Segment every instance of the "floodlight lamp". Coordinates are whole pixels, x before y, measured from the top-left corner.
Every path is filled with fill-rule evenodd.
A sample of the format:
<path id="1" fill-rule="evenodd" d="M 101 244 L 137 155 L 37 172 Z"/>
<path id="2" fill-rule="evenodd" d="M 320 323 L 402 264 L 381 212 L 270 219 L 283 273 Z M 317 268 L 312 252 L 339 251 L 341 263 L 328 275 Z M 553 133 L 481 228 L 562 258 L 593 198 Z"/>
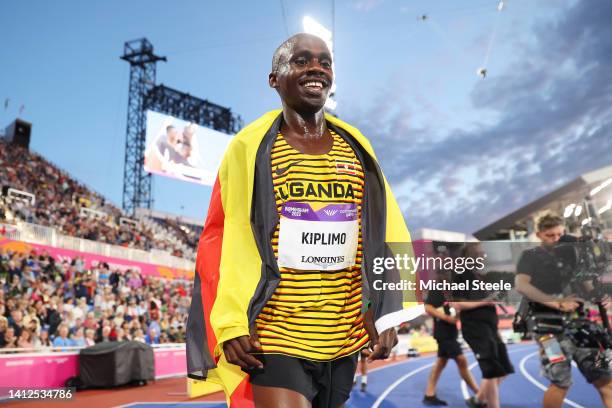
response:
<path id="1" fill-rule="evenodd" d="M 609 178 L 603 182 L 599 185 L 591 190 L 589 195 L 590 195 L 591 198 L 607 187 L 611 184 L 612 184 L 612 178 Z"/>
<path id="2" fill-rule="evenodd" d="M 612 208 L 612 200 L 608 200 L 606 204 L 598 210 L 598 214 L 600 215 L 604 213 Z"/>
<path id="3" fill-rule="evenodd" d="M 327 99 L 324 106 L 329 110 L 335 110 L 337 106 L 337 102 L 330 97 L 330 98 Z"/>
<path id="4" fill-rule="evenodd" d="M 306 15 L 303 19 L 303 23 L 304 31 L 309 34 L 315 35 L 324 40 L 330 49 L 331 52 L 332 48 L 332 32 L 312 18 Z"/>
<path id="5" fill-rule="evenodd" d="M 575 208 L 574 215 L 577 217 L 581 215 L 583 209 L 582 205 L 579 205 Z"/>

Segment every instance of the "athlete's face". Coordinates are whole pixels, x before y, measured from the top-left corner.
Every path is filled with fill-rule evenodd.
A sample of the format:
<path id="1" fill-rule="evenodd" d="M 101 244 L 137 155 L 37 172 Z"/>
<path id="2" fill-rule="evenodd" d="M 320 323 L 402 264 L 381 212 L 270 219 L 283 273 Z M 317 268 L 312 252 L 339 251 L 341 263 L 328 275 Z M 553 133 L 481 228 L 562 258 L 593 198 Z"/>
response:
<path id="1" fill-rule="evenodd" d="M 314 113 L 322 109 L 328 96 L 333 81 L 332 60 L 330 51 L 324 41 L 314 36 L 305 35 L 299 37 L 285 49 L 281 56 L 277 71 L 269 74 L 269 85 L 277 90 L 283 102 L 297 112 Z"/>
<path id="2" fill-rule="evenodd" d="M 556 226 L 536 233 L 537 237 L 541 240 L 544 246 L 551 246 L 558 242 L 560 238 L 564 232 L 564 226 Z"/>

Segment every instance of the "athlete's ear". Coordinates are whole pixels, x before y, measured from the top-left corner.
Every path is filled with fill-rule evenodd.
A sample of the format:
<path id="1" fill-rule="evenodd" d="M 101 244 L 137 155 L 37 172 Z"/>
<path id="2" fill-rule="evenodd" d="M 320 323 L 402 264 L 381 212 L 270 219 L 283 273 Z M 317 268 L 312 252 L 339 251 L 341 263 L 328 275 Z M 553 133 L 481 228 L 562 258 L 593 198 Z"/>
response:
<path id="1" fill-rule="evenodd" d="M 276 89 L 278 86 L 277 76 L 276 73 L 272 72 L 269 75 L 269 86 L 272 88 Z"/>

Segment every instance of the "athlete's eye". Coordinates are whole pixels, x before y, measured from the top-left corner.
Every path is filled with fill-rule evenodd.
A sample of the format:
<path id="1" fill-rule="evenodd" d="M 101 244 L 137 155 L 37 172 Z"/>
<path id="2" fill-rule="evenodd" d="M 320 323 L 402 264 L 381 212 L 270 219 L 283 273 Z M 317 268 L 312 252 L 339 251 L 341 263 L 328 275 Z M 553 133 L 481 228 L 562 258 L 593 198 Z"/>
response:
<path id="1" fill-rule="evenodd" d="M 327 69 L 331 69 L 332 66 L 331 61 L 327 60 L 322 60 L 320 64 L 323 68 Z"/>
<path id="2" fill-rule="evenodd" d="M 294 60 L 294 63 L 299 66 L 305 66 L 307 63 L 307 59 L 304 57 L 299 57 Z"/>

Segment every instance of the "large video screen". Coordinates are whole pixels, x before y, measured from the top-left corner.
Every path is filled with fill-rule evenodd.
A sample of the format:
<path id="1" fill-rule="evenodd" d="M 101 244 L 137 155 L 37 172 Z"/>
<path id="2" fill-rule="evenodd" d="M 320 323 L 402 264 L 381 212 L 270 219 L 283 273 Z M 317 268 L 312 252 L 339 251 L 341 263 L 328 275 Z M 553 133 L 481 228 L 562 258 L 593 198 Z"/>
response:
<path id="1" fill-rule="evenodd" d="M 152 111 L 147 111 L 146 144 L 144 167 L 148 172 L 182 180 L 207 185 L 213 185 L 223 155 L 230 141 L 233 136 L 167 115 Z"/>

